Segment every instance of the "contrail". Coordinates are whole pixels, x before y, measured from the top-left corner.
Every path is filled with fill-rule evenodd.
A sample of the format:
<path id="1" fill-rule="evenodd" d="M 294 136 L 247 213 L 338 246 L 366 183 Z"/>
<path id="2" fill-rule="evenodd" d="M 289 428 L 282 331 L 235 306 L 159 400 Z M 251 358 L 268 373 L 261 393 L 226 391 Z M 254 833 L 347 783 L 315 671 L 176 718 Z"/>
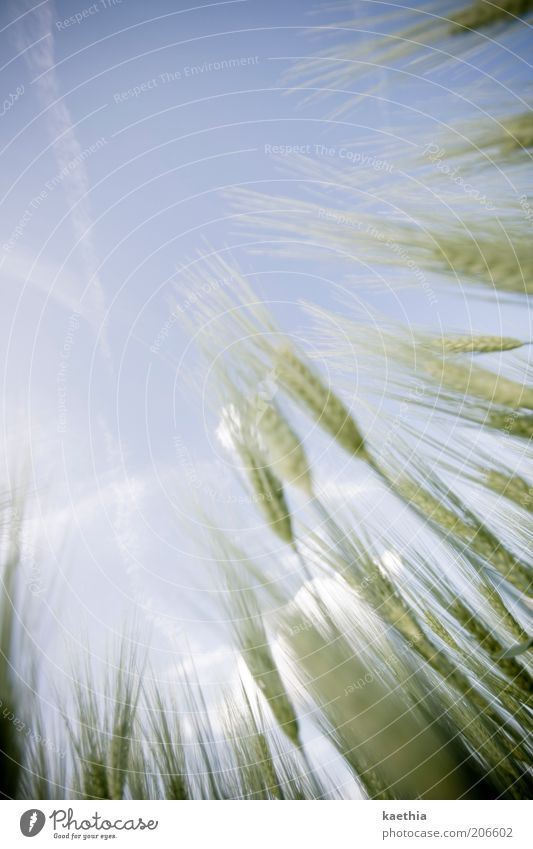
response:
<path id="1" fill-rule="evenodd" d="M 88 195 L 90 187 L 89 178 L 84 162 L 83 150 L 76 136 L 75 127 L 67 104 L 61 95 L 61 85 L 55 70 L 55 55 L 53 31 L 54 15 L 54 4 L 49 2 L 44 9 L 39 6 L 17 27 L 15 40 L 31 72 L 40 74 L 35 84 L 36 94 L 45 108 L 49 134 L 54 141 L 54 154 L 60 170 L 69 167 L 69 163 L 76 162 L 78 167 L 69 170 L 69 178 L 61 183 L 70 211 L 69 218 L 86 274 L 86 282 L 89 287 L 84 298 L 87 317 L 95 329 L 99 330 L 105 310 L 105 299 L 103 287 L 97 271 L 98 263 L 92 237 L 92 219 L 90 201 Z M 102 338 L 103 351 L 109 356 L 106 340 Z M 78 290 L 77 295 L 85 295 Z M 31 0 L 25 0 L 29 6 Z"/>

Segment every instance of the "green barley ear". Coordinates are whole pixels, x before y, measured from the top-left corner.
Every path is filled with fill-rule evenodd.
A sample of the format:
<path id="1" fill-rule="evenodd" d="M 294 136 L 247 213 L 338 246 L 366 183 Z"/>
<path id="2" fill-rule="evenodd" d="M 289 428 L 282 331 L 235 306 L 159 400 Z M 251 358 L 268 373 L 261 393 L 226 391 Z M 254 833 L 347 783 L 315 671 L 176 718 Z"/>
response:
<path id="1" fill-rule="evenodd" d="M 533 9 L 533 0 L 477 0 L 477 1 L 450 15 L 450 34 L 458 35 L 467 30 L 480 30 L 499 23 L 513 23 L 515 18 L 526 14 Z"/>
<path id="2" fill-rule="evenodd" d="M 401 4 L 390 4 L 391 11 L 380 16 L 373 12 L 365 16 L 364 11 L 357 6 L 357 14 L 347 19 L 329 21 L 325 29 L 333 34 L 349 32 L 367 32 L 367 37 L 363 43 L 352 35 L 312 56 L 296 62 L 285 72 L 284 81 L 290 89 L 305 93 L 305 102 L 312 98 L 329 96 L 333 93 L 353 91 L 354 83 L 359 90 L 361 77 L 375 73 L 377 68 L 399 67 L 405 69 L 407 61 L 412 57 L 418 68 L 444 64 L 471 47 L 471 33 L 485 30 L 494 25 L 510 27 L 520 22 L 520 17 L 527 18 L 533 7 L 533 0 L 477 0 L 448 13 L 437 4 L 419 4 L 408 6 Z M 357 106 L 364 94 L 347 95 L 331 114 L 336 118 Z M 373 37 L 368 34 L 375 31 L 376 23 L 386 23 L 387 35 L 377 34 Z M 435 44 L 444 49 L 426 49 Z M 380 90 L 376 83 L 373 91 Z M 316 35 L 316 27 L 311 34 Z"/>
<path id="3" fill-rule="evenodd" d="M 399 479 L 389 480 L 394 491 L 419 513 L 421 518 L 440 531 L 447 542 L 458 548 L 483 573 L 478 561 L 490 563 L 499 573 L 506 580 L 520 592 L 528 595 L 532 586 L 531 572 L 527 565 L 514 556 L 486 526 L 465 508 L 457 497 L 453 506 L 447 503 L 438 490 L 434 494 L 420 483 L 405 476 Z M 507 611 L 506 621 L 511 624 L 513 620 Z M 516 634 L 516 622 L 512 631 Z M 438 480 L 434 477 L 434 484 Z"/>
<path id="4" fill-rule="evenodd" d="M 134 727 L 140 688 L 140 676 L 134 655 L 130 654 L 124 642 L 115 660 L 109 663 L 109 668 L 101 684 L 101 691 L 89 660 L 86 665 L 84 679 L 75 678 L 74 693 L 76 704 L 76 715 L 74 721 L 66 717 L 75 767 L 75 781 L 79 793 L 85 798 L 121 799 L 125 797 Z"/>
<path id="5" fill-rule="evenodd" d="M 454 741 L 442 735 L 437 723 L 427 719 L 417 705 L 409 703 L 405 687 L 400 684 L 404 673 L 396 672 L 393 677 L 376 659 L 373 651 L 371 662 L 365 655 L 368 644 L 366 636 L 356 632 L 350 635 L 350 643 L 332 621 L 300 630 L 296 623 L 301 620 L 302 612 L 298 610 L 298 618 L 290 613 L 286 620 L 287 648 L 294 674 L 305 693 L 312 697 L 315 706 L 309 705 L 310 716 L 317 715 L 318 724 L 330 738 L 370 798 L 385 799 L 420 798 L 455 798 L 462 793 L 474 795 L 468 786 L 473 777 L 464 761 L 464 751 L 458 759 Z M 360 645 L 355 651 L 351 641 L 360 638 Z M 397 646 L 390 642 L 387 647 L 390 651 L 397 652 Z"/>
<path id="6" fill-rule="evenodd" d="M 486 426 L 505 434 L 521 439 L 530 440 L 533 436 L 533 415 L 526 413 L 519 413 L 514 410 L 501 411 L 499 410 L 494 411 L 490 410 L 486 415 L 477 416 L 477 421 Z"/>
<path id="7" fill-rule="evenodd" d="M 512 683 L 513 687 L 519 690 L 521 697 L 526 701 L 530 700 L 533 694 L 533 679 L 524 666 L 515 657 L 507 657 L 505 650 L 500 641 L 478 616 L 463 600 L 456 598 L 449 607 L 450 611 L 468 634 L 472 636 L 480 646 L 491 658 Z"/>
<path id="8" fill-rule="evenodd" d="M 465 743 L 475 751 L 479 740 L 479 731 L 470 724 L 463 721 L 458 712 L 456 692 L 460 693 L 465 706 L 479 714 L 481 723 L 486 721 L 492 739 L 482 754 L 491 768 L 498 771 L 503 752 L 509 745 L 509 738 L 516 742 L 516 728 L 507 723 L 505 716 L 495 702 L 487 698 L 485 694 L 465 672 L 455 653 L 455 647 L 452 652 L 443 650 L 421 626 L 418 613 L 397 588 L 390 577 L 369 558 L 368 540 L 364 546 L 359 539 L 347 531 L 328 554 L 325 548 L 321 546 L 321 560 L 336 569 L 341 565 L 340 571 L 357 594 L 366 601 L 377 616 L 403 641 L 410 651 L 426 664 L 432 676 L 438 676 L 440 683 L 439 701 L 443 695 L 447 710 L 456 728 L 461 730 Z M 453 641 L 435 619 L 429 610 L 422 613 L 431 626 L 437 625 L 433 632 L 451 649 Z M 508 768 L 517 782 L 521 773 L 516 763 L 509 762 Z"/>
<path id="9" fill-rule="evenodd" d="M 466 141 L 458 144 L 452 139 L 443 141 L 441 150 L 443 158 L 457 158 L 462 157 L 466 164 L 470 165 L 475 155 L 477 164 L 482 166 L 486 163 L 478 158 L 479 152 L 486 153 L 486 162 L 491 164 L 501 162 L 506 163 L 515 161 L 522 152 L 526 157 L 533 146 L 533 111 L 526 112 L 497 120 L 495 115 L 492 120 L 481 123 L 477 121 L 466 125 L 461 129 L 461 134 Z"/>
<path id="10" fill-rule="evenodd" d="M 114 705 L 108 751 L 108 782 L 111 799 L 123 799 L 129 770 L 135 719 L 139 700 L 141 676 L 136 667 L 135 658 L 129 655 L 123 643 L 118 658 L 118 668 L 114 673 Z"/>
<path id="11" fill-rule="evenodd" d="M 436 238 L 432 251 L 437 266 L 449 273 L 470 279 L 474 282 L 491 286 L 501 291 L 528 294 L 533 293 L 533 259 L 529 241 L 522 237 L 506 239 L 496 229 L 487 229 L 487 234 L 474 231 L 474 235 L 460 231 L 452 235 L 447 234 Z"/>
<path id="12" fill-rule="evenodd" d="M 222 420 L 227 430 L 230 442 L 241 461 L 253 497 L 272 531 L 284 542 L 294 545 L 295 541 L 293 533 L 291 515 L 286 499 L 282 483 L 271 468 L 259 445 L 249 404 L 241 400 L 239 409 L 234 405 L 227 406 L 222 412 Z"/>
<path id="13" fill-rule="evenodd" d="M 428 359 L 424 364 L 425 370 L 445 388 L 449 388 L 455 392 L 462 393 L 480 398 L 489 402 L 514 409 L 522 408 L 533 409 L 533 390 L 526 387 L 522 384 L 475 365 L 452 362 L 448 359 Z"/>
<path id="14" fill-rule="evenodd" d="M 149 720 L 151 732 L 151 748 L 157 771 L 160 777 L 164 793 L 164 797 L 168 800 L 185 800 L 190 798 L 183 734 L 179 717 L 179 707 L 174 698 L 164 702 L 158 686 L 154 684 L 148 694 Z"/>
<path id="15" fill-rule="evenodd" d="M 258 506 L 272 531 L 284 542 L 294 545 L 295 541 L 292 526 L 291 514 L 287 504 L 282 483 L 270 469 L 264 460 L 260 458 L 256 452 L 252 452 L 247 446 L 241 445 L 238 449 L 240 457 L 245 467 L 250 486 Z"/>
<path id="16" fill-rule="evenodd" d="M 131 738 L 133 731 L 133 717 L 131 705 L 121 705 L 115 717 L 109 748 L 108 784 L 111 799 L 119 800 L 123 798 L 127 778 L 129 770 L 131 743 Z"/>
<path id="17" fill-rule="evenodd" d="M 85 777 L 83 790 L 86 798 L 93 799 L 111 800 L 113 798 L 109 788 L 108 775 L 106 765 L 97 759 L 91 761 L 91 757 L 96 757 L 89 754 L 87 758 L 84 762 Z"/>
<path id="18" fill-rule="evenodd" d="M 252 628 L 243 638 L 241 648 L 243 658 L 258 688 L 265 698 L 274 716 L 280 727 L 294 745 L 300 746 L 299 723 L 292 704 L 285 689 L 271 650 L 266 634 L 263 643 L 257 640 L 258 630 Z"/>
<path id="19" fill-rule="evenodd" d="M 290 345 L 283 345 L 276 353 L 274 365 L 276 374 L 281 384 L 293 399 L 305 407 L 322 429 L 335 439 L 348 453 L 358 456 L 362 459 L 369 460 L 363 437 L 349 411 L 341 399 L 328 388 L 321 379 L 303 360 Z"/>
<path id="20" fill-rule="evenodd" d="M 232 618 L 232 629 L 242 657 L 258 689 L 263 695 L 281 729 L 295 746 L 300 746 L 299 723 L 293 706 L 283 682 L 273 655 L 263 617 L 260 611 L 254 595 L 248 590 L 230 585 L 230 599 L 228 603 L 228 611 Z"/>
<path id="21" fill-rule="evenodd" d="M 525 343 L 519 340 L 509 337 L 503 337 L 488 335 L 450 335 L 430 340 L 424 344 L 437 352 L 444 354 L 485 353 L 501 352 L 515 349 L 523 346 Z"/>
<path id="22" fill-rule="evenodd" d="M 236 776 L 234 796 L 256 799 L 284 799 L 284 794 L 276 769 L 271 746 L 267 737 L 266 727 L 259 701 L 254 701 L 253 709 L 245 684 L 241 680 L 240 699 L 231 691 L 224 696 L 224 735 L 230 745 L 235 766 L 232 771 Z"/>
<path id="23" fill-rule="evenodd" d="M 484 472 L 484 476 L 487 487 L 496 493 L 515 503 L 523 509 L 533 513 L 533 488 L 521 476 L 507 474 L 493 469 L 489 469 Z"/>
<path id="24" fill-rule="evenodd" d="M 257 749 L 257 760 L 262 766 L 267 786 L 274 797 L 279 799 L 283 799 L 283 794 L 275 768 L 269 744 L 265 734 L 258 733 L 255 741 Z"/>
<path id="25" fill-rule="evenodd" d="M 518 150 L 526 150 L 533 147 L 533 113 L 530 111 L 511 117 L 503 122 L 503 131 L 499 140 L 500 149 L 503 154 L 508 153 L 512 153 Z"/>
<path id="26" fill-rule="evenodd" d="M 275 404 L 258 396 L 254 401 L 252 409 L 256 428 L 264 445 L 266 458 L 269 465 L 280 478 L 303 490 L 306 494 L 311 495 L 313 491 L 311 473 L 305 451 L 302 444 L 286 419 Z"/>

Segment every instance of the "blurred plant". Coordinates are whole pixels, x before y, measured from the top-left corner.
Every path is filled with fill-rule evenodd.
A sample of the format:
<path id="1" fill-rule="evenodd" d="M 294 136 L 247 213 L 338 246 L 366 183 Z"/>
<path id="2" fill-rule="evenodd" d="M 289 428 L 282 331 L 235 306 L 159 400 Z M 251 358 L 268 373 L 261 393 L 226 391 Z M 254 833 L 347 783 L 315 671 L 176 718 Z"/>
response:
<path id="1" fill-rule="evenodd" d="M 65 719 L 51 748 L 41 732 L 53 723 L 40 710 L 39 685 L 22 667 L 20 520 L 6 517 L 0 605 L 0 791 L 3 798 L 164 799 L 311 799 L 350 796 L 335 784 L 339 768 L 370 798 L 526 798 L 530 790 L 532 703 L 531 626 L 531 454 L 533 391 L 527 384 L 527 340 L 495 334 L 406 328 L 366 309 L 362 320 L 347 300 L 332 312 L 304 303 L 309 346 L 282 329 L 234 263 L 214 251 L 184 269 L 187 284 L 208 283 L 209 298 L 193 301 L 181 321 L 194 338 L 214 383 L 209 413 L 250 496 L 249 513 L 258 508 L 261 566 L 209 520 L 202 543 L 208 545 L 236 659 L 236 682 L 209 700 L 193 671 L 181 669 L 169 690 L 125 640 L 101 674 L 76 658 L 75 686 L 62 707 Z M 340 185 L 333 170 L 299 162 L 297 173 L 311 179 L 311 201 L 238 189 L 231 194 L 241 219 L 275 237 L 282 253 L 342 259 L 344 268 L 369 260 L 391 275 L 386 285 L 413 283 L 430 291 L 427 273 L 484 286 L 488 298 L 499 292 L 517 299 L 532 292 L 533 268 L 529 239 L 519 218 L 480 220 L 476 209 L 459 229 L 456 220 L 402 208 L 402 217 L 385 216 L 359 194 L 352 176 Z M 393 62 L 408 82 L 411 61 L 447 61 L 453 50 L 489 43 L 477 33 L 504 31 L 532 13 L 532 0 L 481 1 L 399 9 L 371 22 L 384 30 L 362 48 L 356 41 L 295 66 L 289 78 L 318 94 L 348 88 L 361 75 Z M 519 115 L 473 135 L 473 146 L 448 149 L 470 168 L 494 155 L 500 166 L 513 165 L 531 145 L 531 118 Z M 318 767 L 309 744 L 317 737 L 337 750 L 328 768 Z M 282 559 L 290 557 L 291 580 L 274 579 Z M 345 92 L 340 112 L 350 108 L 361 94 Z M 361 20 L 329 28 L 356 31 L 366 24 Z M 191 369 L 190 387 L 201 384 Z M 388 183 L 374 196 L 383 201 Z"/>
<path id="2" fill-rule="evenodd" d="M 365 77 L 376 78 L 376 68 L 391 68 L 404 77 L 407 84 L 429 69 L 450 64 L 453 58 L 456 62 L 467 61 L 470 53 L 481 45 L 486 48 L 486 35 L 497 33 L 505 35 L 515 27 L 530 20 L 533 9 L 533 0 L 474 0 L 470 3 L 442 0 L 438 3 L 432 0 L 413 6 L 400 6 L 379 14 L 363 15 L 360 3 L 355 16 L 353 3 L 340 3 L 340 9 L 346 11 L 347 18 L 334 20 L 320 29 L 320 35 L 338 36 L 335 45 L 317 52 L 315 56 L 297 61 L 285 74 L 285 81 L 300 94 L 306 93 L 307 99 L 340 95 L 339 104 L 332 112 L 334 116 L 342 115 L 354 107 L 367 92 L 359 90 Z M 338 15 L 339 5 L 331 7 Z M 316 35 L 316 27 L 310 30 L 310 35 Z"/>

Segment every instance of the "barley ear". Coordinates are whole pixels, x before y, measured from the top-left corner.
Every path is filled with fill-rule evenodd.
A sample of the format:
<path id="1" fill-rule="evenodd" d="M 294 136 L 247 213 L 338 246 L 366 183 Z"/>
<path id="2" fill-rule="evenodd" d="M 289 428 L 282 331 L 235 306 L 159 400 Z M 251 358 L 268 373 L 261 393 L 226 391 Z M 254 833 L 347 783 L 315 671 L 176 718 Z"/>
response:
<path id="1" fill-rule="evenodd" d="M 292 525 L 291 515 L 286 500 L 282 483 L 264 461 L 242 444 L 239 448 L 239 453 L 245 467 L 248 480 L 258 506 L 272 531 L 284 542 L 294 545 L 295 541 Z"/>
<path id="2" fill-rule="evenodd" d="M 257 396 L 253 405 L 253 413 L 257 430 L 264 445 L 266 458 L 269 465 L 281 479 L 301 489 L 311 497 L 313 491 L 311 473 L 305 452 L 301 442 L 298 438 L 285 418 L 274 404 Z"/>
<path id="3" fill-rule="evenodd" d="M 279 380 L 287 392 L 311 414 L 319 426 L 331 436 L 350 454 L 369 460 L 363 437 L 349 411 L 341 399 L 326 386 L 321 379 L 298 355 L 291 346 L 285 345 L 278 349 L 275 356 L 275 370 Z"/>

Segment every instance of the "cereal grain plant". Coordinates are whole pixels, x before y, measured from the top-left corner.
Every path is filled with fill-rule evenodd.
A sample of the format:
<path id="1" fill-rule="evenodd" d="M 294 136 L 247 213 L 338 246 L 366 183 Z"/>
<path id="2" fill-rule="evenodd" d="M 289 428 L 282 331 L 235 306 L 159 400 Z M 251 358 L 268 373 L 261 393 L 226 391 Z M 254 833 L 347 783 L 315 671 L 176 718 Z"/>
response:
<path id="1" fill-rule="evenodd" d="M 344 798 L 401 799 L 521 799 L 530 795 L 532 762 L 532 703 L 531 542 L 533 399 L 528 358 L 532 341 L 511 327 L 431 326 L 387 317 L 365 299 L 370 265 L 388 292 L 459 292 L 471 304 L 508 302 L 526 308 L 533 284 L 533 260 L 527 223 L 517 211 L 488 219 L 462 198 L 458 215 L 444 203 L 434 214 L 412 204 L 412 184 L 429 166 L 414 152 L 409 173 L 338 179 L 334 168 L 296 160 L 288 185 L 305 184 L 302 193 L 242 187 L 230 193 L 233 214 L 270 258 L 316 263 L 324 259 L 344 294 L 323 305 L 310 296 L 296 305 L 306 334 L 291 330 L 242 271 L 255 261 L 254 243 L 239 264 L 227 249 L 211 249 L 180 269 L 182 286 L 204 285 L 210 294 L 180 315 L 181 329 L 197 345 L 198 363 L 188 376 L 188 410 L 199 404 L 199 377 L 211 376 L 205 418 L 227 453 L 227 465 L 248 497 L 236 525 L 247 533 L 229 535 L 204 503 L 195 507 L 202 533 L 189 539 L 209 555 L 212 592 L 233 663 L 234 677 L 213 694 L 200 684 L 190 655 L 169 686 L 134 649 L 128 632 L 99 671 L 76 655 L 73 684 L 54 705 L 43 697 L 43 682 L 26 670 L 26 603 L 20 548 L 20 502 L 11 491 L 5 499 L 0 594 L 0 796 L 17 799 L 267 799 L 271 801 Z M 531 19 L 531 0 L 480 1 L 400 8 L 371 22 L 383 31 L 360 43 L 367 23 L 361 17 L 324 28 L 345 42 L 292 67 L 286 78 L 300 98 L 337 98 L 336 114 L 348 115 L 378 89 L 354 90 L 380 68 L 394 68 L 407 88 L 420 71 L 489 47 L 489 35 L 504 38 Z M 469 145 L 448 148 L 469 174 L 480 174 L 494 156 L 498 167 L 521 179 L 531 145 L 531 117 L 510 107 L 499 127 L 479 125 Z M 444 176 L 437 168 L 429 185 L 432 194 Z M 516 199 L 502 196 L 496 209 L 508 210 Z M 323 765 L 313 750 L 317 745 L 329 755 Z"/>

